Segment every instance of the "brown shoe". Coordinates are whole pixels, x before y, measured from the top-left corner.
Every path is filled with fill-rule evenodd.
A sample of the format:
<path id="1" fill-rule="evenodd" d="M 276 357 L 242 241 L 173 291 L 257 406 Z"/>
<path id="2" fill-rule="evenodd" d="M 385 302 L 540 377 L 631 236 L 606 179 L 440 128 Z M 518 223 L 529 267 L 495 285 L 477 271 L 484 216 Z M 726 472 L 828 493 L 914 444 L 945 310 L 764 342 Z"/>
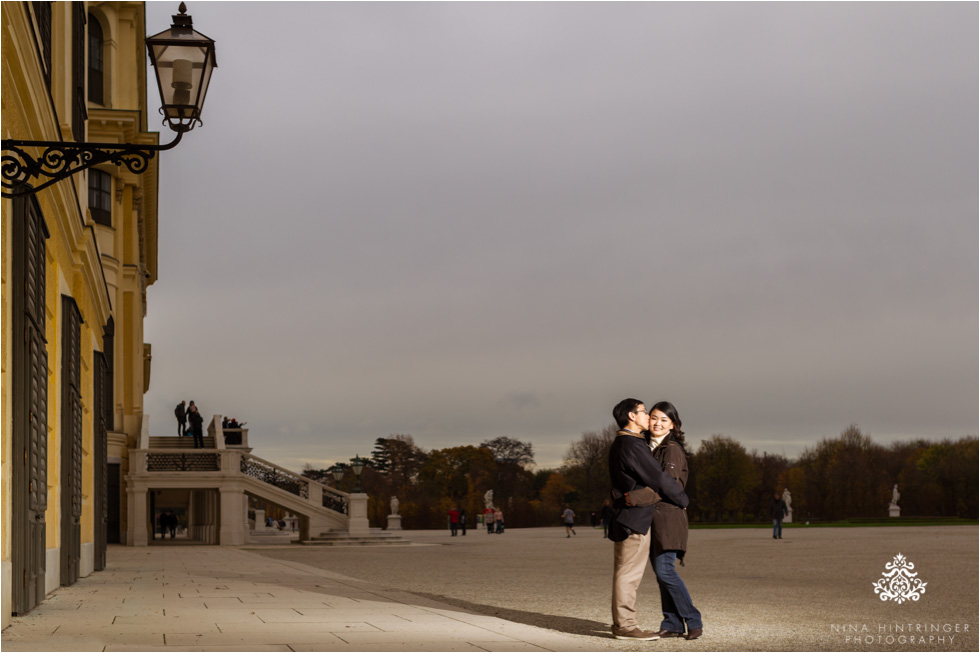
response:
<path id="1" fill-rule="evenodd" d="M 680 632 L 665 630 L 661 630 L 656 633 L 661 638 L 675 638 L 684 637 L 684 633 Z"/>
<path id="2" fill-rule="evenodd" d="M 690 640 L 694 640 L 699 638 L 702 634 L 702 630 L 702 628 L 694 629 L 689 631 L 685 637 L 685 639 Z"/>
<path id="3" fill-rule="evenodd" d="M 656 631 L 646 631 L 637 627 L 627 628 L 621 628 L 613 627 L 612 632 L 615 639 L 624 640 L 650 641 L 659 639 L 660 637 Z"/>

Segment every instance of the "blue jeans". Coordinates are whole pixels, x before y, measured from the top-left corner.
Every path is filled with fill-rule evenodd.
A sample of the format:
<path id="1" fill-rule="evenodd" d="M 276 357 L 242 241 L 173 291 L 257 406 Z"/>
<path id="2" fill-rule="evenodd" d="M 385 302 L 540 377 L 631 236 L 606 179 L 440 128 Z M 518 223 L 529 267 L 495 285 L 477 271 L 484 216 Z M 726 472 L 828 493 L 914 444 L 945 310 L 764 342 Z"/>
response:
<path id="1" fill-rule="evenodd" d="M 782 520 L 773 518 L 773 536 L 776 537 L 781 538 L 782 530 Z"/>
<path id="2" fill-rule="evenodd" d="M 684 583 L 677 573 L 675 567 L 677 551 L 664 551 L 657 554 L 651 549 L 651 557 L 660 590 L 663 613 L 664 617 L 660 629 L 680 633 L 685 632 L 685 624 L 688 631 L 702 628 L 701 613 L 694 607 L 687 589 Z"/>

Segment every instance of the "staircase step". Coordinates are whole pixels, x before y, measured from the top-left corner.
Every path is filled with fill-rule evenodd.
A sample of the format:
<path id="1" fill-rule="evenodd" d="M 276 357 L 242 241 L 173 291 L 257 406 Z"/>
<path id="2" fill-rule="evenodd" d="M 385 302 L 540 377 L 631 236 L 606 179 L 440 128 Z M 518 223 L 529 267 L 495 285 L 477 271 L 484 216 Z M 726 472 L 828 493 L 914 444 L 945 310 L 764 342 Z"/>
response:
<path id="1" fill-rule="evenodd" d="M 352 538 L 345 533 L 331 533 L 327 532 L 310 538 L 310 540 L 323 541 L 330 541 L 347 540 Z M 375 534 L 374 533 L 363 537 L 375 539 L 383 539 L 387 540 L 392 539 L 403 539 L 400 535 L 393 533 L 381 533 Z"/>
<path id="2" fill-rule="evenodd" d="M 175 436 L 151 436 L 149 439 L 149 449 L 181 449 L 194 447 L 193 438 L 187 436 L 183 437 Z M 206 436 L 203 439 L 204 448 L 215 448 L 215 438 Z"/>
<path id="3" fill-rule="evenodd" d="M 408 545 L 412 542 L 402 539 L 380 538 L 349 538 L 345 540 L 324 540 L 314 539 L 302 541 L 297 539 L 293 542 L 305 546 L 331 546 L 340 547 L 363 546 L 389 546 Z"/>

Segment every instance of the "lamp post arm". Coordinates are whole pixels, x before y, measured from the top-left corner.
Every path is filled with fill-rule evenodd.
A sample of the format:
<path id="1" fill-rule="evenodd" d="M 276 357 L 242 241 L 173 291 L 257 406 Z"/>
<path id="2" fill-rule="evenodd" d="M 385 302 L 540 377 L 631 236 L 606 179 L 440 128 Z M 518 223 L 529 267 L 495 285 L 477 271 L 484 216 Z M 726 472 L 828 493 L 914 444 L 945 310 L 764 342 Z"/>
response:
<path id="1" fill-rule="evenodd" d="M 157 152 L 171 149 L 179 143 L 184 131 L 178 131 L 176 137 L 172 142 L 162 145 L 147 145 L 9 140 L 2 140 L 2 159 L 0 163 L 3 190 L 2 197 L 11 198 L 35 193 L 53 184 L 90 167 L 107 162 L 117 165 L 125 165 L 129 171 L 135 174 L 141 174 L 147 170 L 149 161 Z M 46 148 L 37 156 L 32 156 L 23 149 L 33 147 Z M 31 186 L 32 180 L 44 178 L 40 186 Z"/>

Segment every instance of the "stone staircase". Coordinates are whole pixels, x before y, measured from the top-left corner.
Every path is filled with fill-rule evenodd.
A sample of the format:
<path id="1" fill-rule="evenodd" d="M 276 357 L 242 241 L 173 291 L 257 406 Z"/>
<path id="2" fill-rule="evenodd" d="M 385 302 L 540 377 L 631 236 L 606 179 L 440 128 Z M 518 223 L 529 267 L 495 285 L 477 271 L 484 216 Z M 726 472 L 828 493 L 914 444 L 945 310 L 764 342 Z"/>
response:
<path id="1" fill-rule="evenodd" d="M 152 449 L 189 449 L 194 448 L 194 437 L 189 436 L 149 436 L 149 447 Z M 215 449 L 216 447 L 214 436 L 203 436 L 204 449 Z"/>
<path id="2" fill-rule="evenodd" d="M 324 532 L 307 540 L 296 540 L 292 542 L 305 546 L 325 546 L 342 547 L 365 546 L 402 546 L 412 544 L 409 540 L 404 539 L 401 535 L 390 531 L 385 531 L 379 528 L 371 528 L 368 535 L 350 536 L 346 531 L 330 531 Z"/>
<path id="3" fill-rule="evenodd" d="M 367 515 L 368 496 L 362 492 L 348 494 L 253 455 L 246 441 L 247 429 L 241 429 L 241 444 L 228 445 L 226 434 L 220 427 L 221 415 L 216 415 L 204 439 L 205 449 L 194 449 L 191 436 L 149 436 L 146 415 L 137 448 L 129 449 L 129 471 L 126 480 L 131 497 L 127 514 L 129 521 L 127 540 L 134 546 L 147 546 L 152 516 L 148 514 L 150 492 L 186 489 L 189 493 L 188 506 L 193 505 L 194 521 L 189 530 L 193 538 L 203 543 L 237 546 L 245 544 L 249 531 L 247 512 L 248 501 L 252 498 L 283 509 L 298 518 L 298 536 L 301 541 L 311 539 L 312 534 L 324 532 L 350 534 L 347 542 L 379 540 L 370 531 Z"/>

